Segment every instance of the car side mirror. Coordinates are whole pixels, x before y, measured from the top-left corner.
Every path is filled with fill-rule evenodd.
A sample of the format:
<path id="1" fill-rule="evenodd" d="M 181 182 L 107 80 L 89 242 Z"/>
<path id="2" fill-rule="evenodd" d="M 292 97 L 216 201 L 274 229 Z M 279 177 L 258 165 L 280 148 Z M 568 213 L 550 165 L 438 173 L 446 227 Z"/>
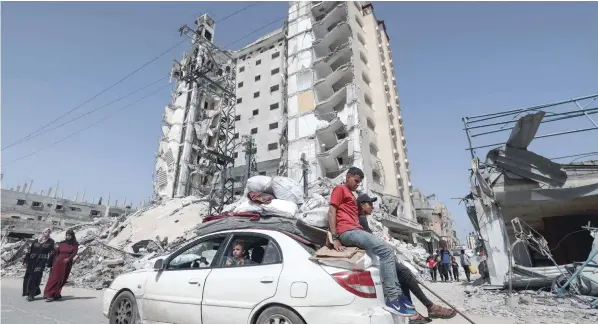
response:
<path id="1" fill-rule="evenodd" d="M 164 261 L 163 259 L 159 259 L 155 261 L 153 268 L 155 270 L 162 270 L 164 266 Z"/>

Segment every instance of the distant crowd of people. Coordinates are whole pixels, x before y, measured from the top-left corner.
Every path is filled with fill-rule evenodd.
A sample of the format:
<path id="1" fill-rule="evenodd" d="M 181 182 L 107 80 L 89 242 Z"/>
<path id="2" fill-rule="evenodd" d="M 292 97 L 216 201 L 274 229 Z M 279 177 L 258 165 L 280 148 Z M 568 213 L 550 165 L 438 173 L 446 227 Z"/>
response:
<path id="1" fill-rule="evenodd" d="M 51 229 L 45 228 L 40 237 L 32 242 L 23 260 L 23 264 L 26 268 L 25 275 L 23 281 L 23 290 L 22 295 L 26 297 L 28 301 L 33 301 L 35 297 L 41 294 L 40 287 L 43 275 L 45 271 L 51 271 L 43 293 L 44 298 L 49 302 L 62 298 L 61 291 L 67 281 L 72 268 L 74 258 L 78 251 L 78 243 L 73 230 L 66 230 L 65 239 L 57 244 L 51 237 Z"/>
<path id="2" fill-rule="evenodd" d="M 445 248 L 442 248 L 434 253 L 430 254 L 426 261 L 432 281 L 437 282 L 439 273 L 442 282 L 459 281 L 459 265 L 463 268 L 467 281 L 471 282 L 470 275 L 471 277 L 471 272 L 470 268 L 471 264 L 470 258 L 462 248 L 459 255 L 460 261 L 458 264 L 454 254 L 453 256 L 450 251 Z"/>

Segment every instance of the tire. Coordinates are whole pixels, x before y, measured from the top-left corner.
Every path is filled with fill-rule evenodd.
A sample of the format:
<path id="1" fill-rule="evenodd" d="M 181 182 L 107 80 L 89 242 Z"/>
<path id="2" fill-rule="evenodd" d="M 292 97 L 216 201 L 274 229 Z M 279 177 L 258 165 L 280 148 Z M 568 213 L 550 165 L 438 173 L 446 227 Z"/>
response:
<path id="1" fill-rule="evenodd" d="M 110 308 L 109 319 L 109 324 L 136 324 L 140 323 L 140 318 L 138 309 L 134 295 L 128 291 L 122 291 L 116 298 L 113 302 Z"/>
<path id="2" fill-rule="evenodd" d="M 289 309 L 284 307 L 276 306 L 272 306 L 264 310 L 259 316 L 254 324 L 307 324 L 296 313 Z"/>

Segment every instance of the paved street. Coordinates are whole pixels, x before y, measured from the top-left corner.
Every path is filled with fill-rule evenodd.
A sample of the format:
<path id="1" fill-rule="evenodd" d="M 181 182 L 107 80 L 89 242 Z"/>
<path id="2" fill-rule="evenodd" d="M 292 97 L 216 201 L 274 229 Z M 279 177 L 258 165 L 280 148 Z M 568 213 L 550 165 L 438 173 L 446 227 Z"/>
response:
<path id="1" fill-rule="evenodd" d="M 48 303 L 38 297 L 34 302 L 28 302 L 21 296 L 22 290 L 22 281 L 11 279 L 1 279 L 1 322 L 8 324 L 78 324 L 82 323 L 87 324 L 104 324 L 108 323 L 107 319 L 101 314 L 102 295 L 102 291 L 85 290 L 66 287 L 63 291 L 64 300 L 50 303 Z"/>

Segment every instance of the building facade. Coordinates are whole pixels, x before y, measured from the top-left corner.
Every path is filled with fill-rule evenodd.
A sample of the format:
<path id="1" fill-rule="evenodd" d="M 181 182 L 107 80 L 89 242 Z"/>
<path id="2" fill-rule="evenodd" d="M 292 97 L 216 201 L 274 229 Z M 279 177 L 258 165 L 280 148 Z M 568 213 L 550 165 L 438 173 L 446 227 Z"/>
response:
<path id="1" fill-rule="evenodd" d="M 376 19 L 371 3 L 337 1 L 333 2 L 290 2 L 287 20 L 282 28 L 262 37 L 238 51 L 231 52 L 236 88 L 235 137 L 237 141 L 232 172 L 237 193 L 241 192 L 246 166 L 250 163 L 244 141 L 250 135 L 255 142 L 256 173 L 271 175 L 286 175 L 300 182 L 306 169 L 309 184 L 320 178 L 335 178 L 352 166 L 360 167 L 366 173 L 361 190 L 392 202 L 393 208 L 383 222 L 392 236 L 408 241 L 413 241 L 413 234 L 423 229 L 417 221 L 410 175 L 410 168 L 388 34 L 383 21 Z M 193 104 L 203 110 L 202 98 L 194 101 L 193 89 L 185 82 L 178 81 L 172 105 L 166 106 L 163 131 L 156 163 L 155 192 L 157 196 L 172 197 L 206 192 L 183 186 L 187 182 L 210 185 L 209 179 L 194 179 L 189 175 L 199 168 L 193 165 L 194 156 L 179 152 L 181 146 L 200 147 L 197 142 L 209 128 L 195 128 L 196 132 L 185 137 L 182 124 L 201 124 L 201 116 L 190 111 Z M 205 15 L 197 21 L 208 25 L 203 30 L 209 30 L 210 43 L 213 39 L 215 26 Z M 201 53 L 186 54 L 184 60 L 196 60 Z"/>

